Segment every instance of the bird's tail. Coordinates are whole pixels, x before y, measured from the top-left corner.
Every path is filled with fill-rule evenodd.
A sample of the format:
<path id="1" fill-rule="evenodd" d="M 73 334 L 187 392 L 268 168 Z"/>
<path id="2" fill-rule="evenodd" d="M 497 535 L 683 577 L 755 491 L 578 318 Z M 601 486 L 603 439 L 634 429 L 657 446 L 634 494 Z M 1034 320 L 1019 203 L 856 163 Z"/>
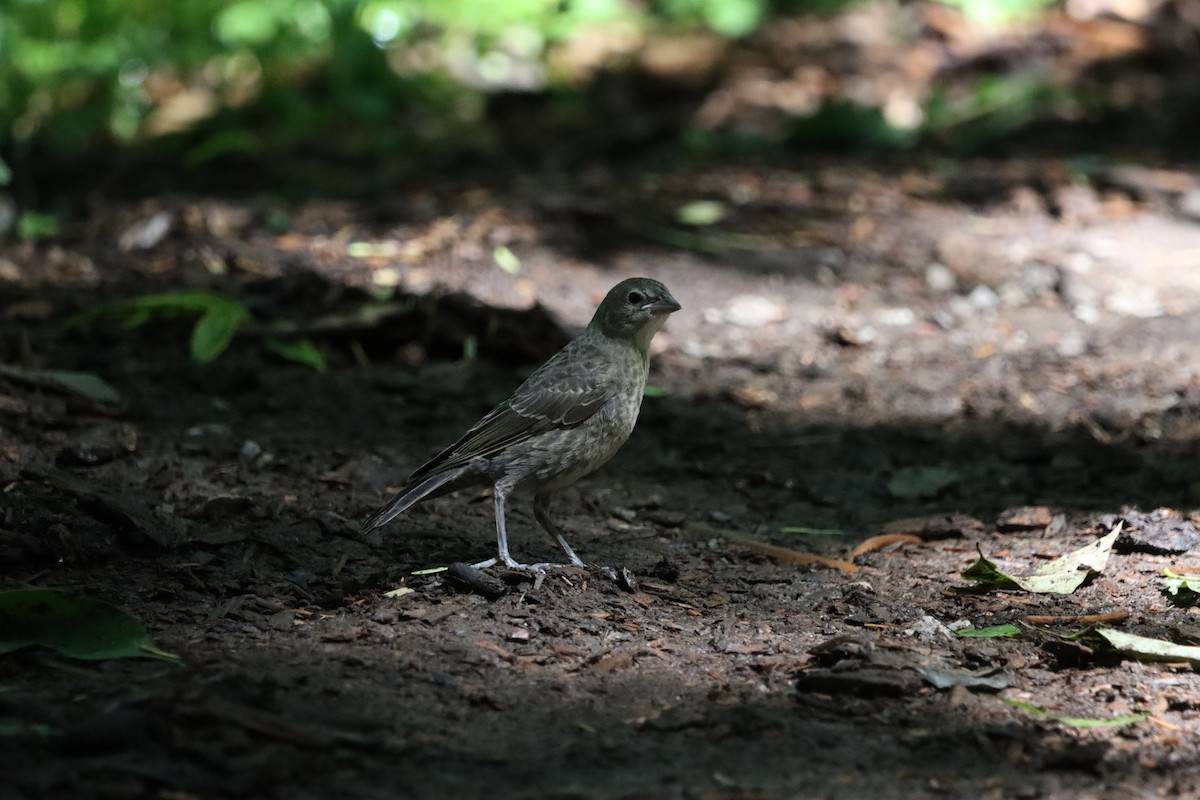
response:
<path id="1" fill-rule="evenodd" d="M 463 468 L 441 472 L 437 472 L 426 477 L 416 484 L 403 490 L 366 520 L 360 528 L 360 534 L 364 534 L 389 522 L 415 504 L 457 478 L 464 472 Z"/>

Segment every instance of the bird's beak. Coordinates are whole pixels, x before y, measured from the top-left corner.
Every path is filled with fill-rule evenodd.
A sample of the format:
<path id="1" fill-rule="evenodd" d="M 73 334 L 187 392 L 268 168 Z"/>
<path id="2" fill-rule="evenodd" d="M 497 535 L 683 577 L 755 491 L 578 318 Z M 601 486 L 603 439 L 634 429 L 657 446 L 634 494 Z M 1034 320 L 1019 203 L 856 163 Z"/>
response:
<path id="1" fill-rule="evenodd" d="M 656 313 L 672 313 L 681 309 L 679 302 L 668 292 L 650 305 L 650 309 Z"/>

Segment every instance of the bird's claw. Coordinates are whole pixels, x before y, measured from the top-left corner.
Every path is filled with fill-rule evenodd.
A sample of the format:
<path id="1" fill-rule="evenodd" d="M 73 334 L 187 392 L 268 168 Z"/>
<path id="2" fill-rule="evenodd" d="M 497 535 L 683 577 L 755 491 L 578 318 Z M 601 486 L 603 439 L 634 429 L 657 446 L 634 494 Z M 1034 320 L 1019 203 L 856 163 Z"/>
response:
<path id="1" fill-rule="evenodd" d="M 588 565 L 581 563 L 565 563 L 543 562 L 531 564 L 525 564 L 508 557 L 500 557 L 485 560 L 471 565 L 473 569 L 482 570 L 501 563 L 510 570 L 535 573 L 543 573 L 549 569 L 556 569 L 576 567 L 584 568 Z"/>

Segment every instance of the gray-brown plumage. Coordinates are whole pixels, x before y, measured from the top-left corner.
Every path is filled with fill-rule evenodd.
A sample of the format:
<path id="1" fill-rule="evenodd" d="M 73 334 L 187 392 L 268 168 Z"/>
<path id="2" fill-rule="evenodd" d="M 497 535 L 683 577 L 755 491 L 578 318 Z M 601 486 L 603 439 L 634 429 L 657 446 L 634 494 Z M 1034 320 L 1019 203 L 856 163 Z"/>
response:
<path id="1" fill-rule="evenodd" d="M 587 328 L 528 378 L 510 397 L 491 411 L 456 442 L 412 473 L 399 494 L 362 524 L 363 533 L 384 525 L 419 501 L 471 486 L 491 485 L 493 489 L 499 557 L 476 565 L 481 567 L 500 562 L 514 569 L 540 570 L 552 564 L 523 565 L 510 556 L 505 525 L 505 501 L 513 491 L 533 492 L 535 520 L 560 544 L 573 565 L 584 566 L 547 513 L 554 495 L 604 464 L 629 437 L 637 419 L 648 373 L 650 341 L 669 315 L 681 307 L 662 283 L 648 278 L 630 278 L 614 286 L 602 301 Z"/>

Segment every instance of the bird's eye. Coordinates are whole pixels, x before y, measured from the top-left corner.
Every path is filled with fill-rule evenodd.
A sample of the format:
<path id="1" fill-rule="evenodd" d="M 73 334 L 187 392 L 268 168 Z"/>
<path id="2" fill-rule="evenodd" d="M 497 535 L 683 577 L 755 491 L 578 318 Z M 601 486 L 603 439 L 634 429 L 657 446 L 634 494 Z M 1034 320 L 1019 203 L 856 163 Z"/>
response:
<path id="1" fill-rule="evenodd" d="M 627 297 L 629 304 L 634 305 L 641 305 L 645 300 L 645 295 L 639 291 L 634 290 L 629 293 Z"/>

